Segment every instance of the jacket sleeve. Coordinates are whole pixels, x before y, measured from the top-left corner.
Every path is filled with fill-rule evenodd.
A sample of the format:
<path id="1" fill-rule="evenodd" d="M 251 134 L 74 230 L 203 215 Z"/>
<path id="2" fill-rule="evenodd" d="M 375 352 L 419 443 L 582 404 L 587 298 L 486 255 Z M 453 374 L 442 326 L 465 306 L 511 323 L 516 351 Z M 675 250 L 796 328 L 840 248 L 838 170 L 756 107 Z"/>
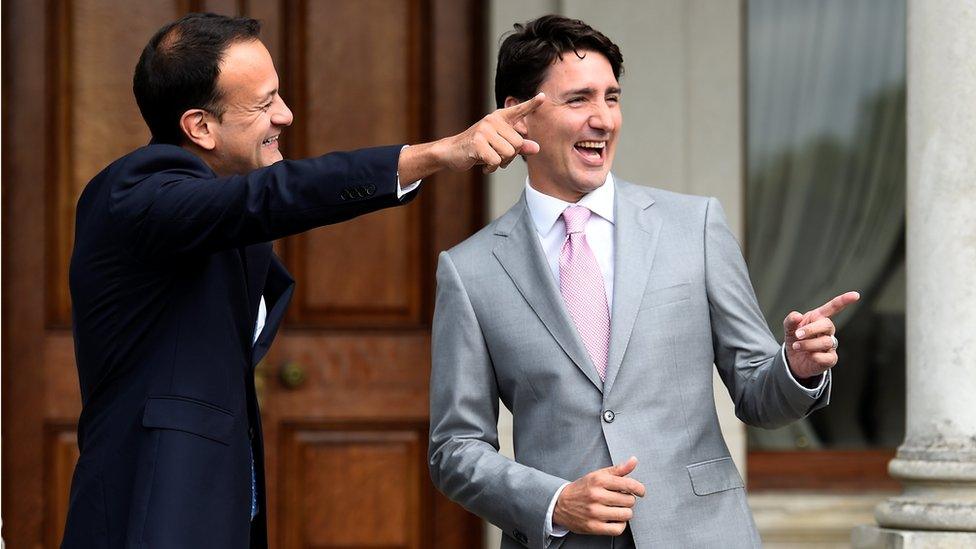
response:
<path id="1" fill-rule="evenodd" d="M 497 429 L 499 393 L 491 359 L 476 315 L 458 272 L 446 251 L 440 255 L 437 273 L 437 294 L 433 328 L 431 381 L 430 386 L 430 425 L 429 468 L 434 485 L 451 499 L 502 529 L 508 536 L 533 549 L 544 549 L 544 527 L 549 502 L 565 480 L 518 463 L 498 453 L 499 446 Z"/>
<path id="2" fill-rule="evenodd" d="M 710 198 L 706 208 L 704 237 L 705 263 L 705 277 L 711 321 L 713 351 L 718 371 L 733 400 L 737 417 L 749 425 L 767 428 L 779 427 L 801 418 L 813 411 L 828 404 L 830 391 L 830 376 L 828 371 L 825 389 L 816 397 L 805 391 L 793 380 L 783 359 L 780 345 L 773 337 L 759 307 L 740 248 L 728 226 L 723 210 L 716 199 Z"/>
<path id="3" fill-rule="evenodd" d="M 111 188 L 110 211 L 116 227 L 138 252 L 147 257 L 175 254 L 207 253 L 271 240 L 328 224 L 340 222 L 371 211 L 407 202 L 416 192 L 397 200 L 397 166 L 401 145 L 334 153 L 304 160 L 284 160 L 245 175 L 217 178 L 199 158 L 176 146 L 152 145 L 135 153 L 119 167 Z"/>

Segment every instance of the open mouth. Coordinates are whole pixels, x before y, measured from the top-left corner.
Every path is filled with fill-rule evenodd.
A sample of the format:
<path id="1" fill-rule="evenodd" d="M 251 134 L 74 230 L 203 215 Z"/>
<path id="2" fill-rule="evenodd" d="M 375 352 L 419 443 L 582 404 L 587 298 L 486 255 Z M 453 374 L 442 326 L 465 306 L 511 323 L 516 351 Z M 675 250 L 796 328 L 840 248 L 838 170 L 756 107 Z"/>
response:
<path id="1" fill-rule="evenodd" d="M 603 164 L 607 143 L 604 141 L 581 141 L 574 144 L 574 148 L 587 164 L 598 166 Z"/>
<path id="2" fill-rule="evenodd" d="M 278 140 L 280 136 L 280 134 L 268 138 L 262 141 L 262 146 L 267 147 L 273 146 L 277 146 Z"/>

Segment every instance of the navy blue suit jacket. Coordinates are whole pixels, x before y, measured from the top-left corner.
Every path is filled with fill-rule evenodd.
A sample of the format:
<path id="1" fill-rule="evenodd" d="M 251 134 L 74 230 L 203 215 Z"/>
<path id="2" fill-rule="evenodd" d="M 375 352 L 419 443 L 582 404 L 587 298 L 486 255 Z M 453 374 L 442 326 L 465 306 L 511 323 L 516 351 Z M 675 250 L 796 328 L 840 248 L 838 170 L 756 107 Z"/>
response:
<path id="1" fill-rule="evenodd" d="M 277 163 L 242 176 L 218 178 L 199 157 L 174 145 L 150 144 L 113 162 L 87 185 L 78 202 L 75 239 L 70 271 L 75 349 L 83 406 L 78 427 L 79 460 L 73 478 L 63 547 L 239 548 L 267 546 L 261 426 L 252 370 L 268 349 L 292 294 L 294 281 L 271 250 L 271 240 L 407 201 L 397 199 L 397 167 L 400 145 Z M 260 514 L 250 521 L 251 463 L 249 447 L 253 447 Z M 256 343 L 251 344 L 261 295 L 267 303 L 266 324 Z"/>

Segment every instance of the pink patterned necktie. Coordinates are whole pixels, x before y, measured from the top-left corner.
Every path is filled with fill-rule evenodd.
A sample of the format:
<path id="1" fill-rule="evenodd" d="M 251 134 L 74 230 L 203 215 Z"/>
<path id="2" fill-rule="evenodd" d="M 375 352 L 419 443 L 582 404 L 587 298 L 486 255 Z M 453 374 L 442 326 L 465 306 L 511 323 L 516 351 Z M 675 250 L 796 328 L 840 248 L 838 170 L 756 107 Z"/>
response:
<path id="1" fill-rule="evenodd" d="M 588 208 L 580 206 L 570 206 L 562 212 L 566 227 L 567 237 L 560 252 L 559 261 L 559 280 L 560 292 L 570 315 L 602 381 L 606 378 L 607 361 L 610 335 L 610 318 L 603 276 L 594 254 L 588 244 L 584 230 L 591 213 Z"/>

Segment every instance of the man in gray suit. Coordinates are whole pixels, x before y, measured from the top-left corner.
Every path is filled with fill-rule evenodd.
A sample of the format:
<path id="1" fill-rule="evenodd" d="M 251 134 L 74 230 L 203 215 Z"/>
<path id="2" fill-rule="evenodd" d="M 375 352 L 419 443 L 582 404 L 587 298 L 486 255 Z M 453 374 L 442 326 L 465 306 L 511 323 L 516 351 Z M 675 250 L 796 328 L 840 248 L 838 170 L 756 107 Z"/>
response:
<path id="1" fill-rule="evenodd" d="M 512 209 L 471 238 L 440 256 L 433 336 L 429 464 L 433 481 L 443 493 L 504 530 L 503 547 L 546 548 L 751 547 L 760 545 L 742 484 L 720 431 L 712 393 L 713 363 L 734 400 L 738 418 L 752 425 L 775 428 L 804 416 L 829 402 L 830 369 L 837 360 L 832 316 L 859 297 L 851 291 L 804 315 L 794 311 L 784 321 L 785 345 L 775 342 L 759 310 L 741 253 L 716 199 L 684 195 L 618 181 L 609 173 L 622 120 L 619 104 L 622 57 L 616 44 L 583 22 L 548 15 L 514 29 L 501 46 L 495 86 L 497 106 L 511 105 L 544 91 L 547 102 L 515 125 L 517 132 L 540 145 L 540 153 L 526 158 L 529 175 L 524 195 Z M 498 453 L 498 398 L 514 413 L 515 462 Z"/>

